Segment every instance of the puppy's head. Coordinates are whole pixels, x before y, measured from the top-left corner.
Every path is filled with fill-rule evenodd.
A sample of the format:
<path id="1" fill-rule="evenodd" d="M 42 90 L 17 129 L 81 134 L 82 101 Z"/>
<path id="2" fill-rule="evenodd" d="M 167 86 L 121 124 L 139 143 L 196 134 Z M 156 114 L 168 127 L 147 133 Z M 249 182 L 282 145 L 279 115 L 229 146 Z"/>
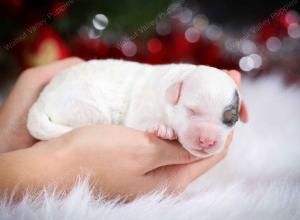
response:
<path id="1" fill-rule="evenodd" d="M 240 112 L 245 111 L 236 83 L 228 74 L 218 69 L 205 66 L 198 66 L 184 78 L 172 83 L 166 90 L 166 97 L 168 105 L 167 112 L 171 125 L 175 131 L 181 144 L 191 153 L 196 156 L 203 157 L 209 156 L 222 150 L 228 135 L 239 119 Z"/>

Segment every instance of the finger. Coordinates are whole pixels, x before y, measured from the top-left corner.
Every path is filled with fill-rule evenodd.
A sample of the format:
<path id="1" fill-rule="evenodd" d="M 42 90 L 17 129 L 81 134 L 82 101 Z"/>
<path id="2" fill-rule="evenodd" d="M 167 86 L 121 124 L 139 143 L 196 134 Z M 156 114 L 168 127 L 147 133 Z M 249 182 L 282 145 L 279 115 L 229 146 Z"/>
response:
<path id="1" fill-rule="evenodd" d="M 248 111 L 246 105 L 244 101 L 242 101 L 239 114 L 240 116 L 241 121 L 245 123 L 247 123 L 249 120 L 249 116 Z"/>
<path id="2" fill-rule="evenodd" d="M 203 174 L 215 165 L 224 158 L 227 153 L 229 146 L 232 140 L 233 133 L 230 133 L 228 137 L 226 142 L 225 147 L 221 152 L 211 157 L 203 159 L 199 161 L 187 164 L 175 165 L 163 166 L 156 169 L 148 172 L 144 176 L 149 183 L 158 185 L 163 183 L 165 187 L 166 186 L 169 193 L 175 193 L 183 191 L 191 182 Z"/>
<path id="3" fill-rule="evenodd" d="M 19 94 L 25 95 L 23 91 L 26 91 L 27 97 L 31 97 L 34 95 L 36 97 L 37 95 L 50 80 L 64 69 L 76 64 L 77 64 L 83 61 L 83 60 L 74 57 L 73 58 L 69 58 L 59 61 L 54 62 L 50 64 L 32 68 L 24 71 L 24 72 L 18 80 L 12 92 L 13 93 L 17 93 L 17 95 L 21 95 Z M 27 100 L 26 97 L 25 100 Z"/>
<path id="4" fill-rule="evenodd" d="M 239 71 L 235 70 L 222 70 L 225 72 L 232 78 L 238 87 L 240 87 L 241 81 L 241 75 Z"/>
<path id="5" fill-rule="evenodd" d="M 79 63 L 83 62 L 83 60 L 79 58 L 73 57 L 72 58 L 68 58 L 63 60 L 54 62 L 50 64 L 37 67 L 27 70 L 24 77 L 20 77 L 15 87 L 15 91 L 18 95 L 23 94 L 20 92 L 24 91 L 27 91 L 28 96 L 31 96 L 27 98 L 35 99 L 38 94 L 42 89 L 53 77 L 59 73 L 64 69 Z"/>
<path id="6" fill-rule="evenodd" d="M 29 70 L 28 71 L 32 73 L 32 75 L 40 76 L 44 83 L 50 82 L 48 81 L 52 79 L 52 78 L 64 69 L 65 69 L 76 64 L 83 62 L 83 60 L 79 58 L 75 57 L 70 57 L 72 58 L 67 58 L 63 60 L 57 61 L 50 64 L 36 67 Z"/>

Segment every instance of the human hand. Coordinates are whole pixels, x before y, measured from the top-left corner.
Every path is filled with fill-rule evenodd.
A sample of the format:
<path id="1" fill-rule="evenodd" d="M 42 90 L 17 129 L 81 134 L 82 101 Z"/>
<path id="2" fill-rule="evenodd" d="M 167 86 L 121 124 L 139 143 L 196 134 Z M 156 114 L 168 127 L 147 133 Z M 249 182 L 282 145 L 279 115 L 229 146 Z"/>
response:
<path id="1" fill-rule="evenodd" d="M 51 64 L 32 68 L 25 71 L 20 76 L 10 94 L 0 110 L 0 153 L 2 152 L 14 150 L 28 147 L 35 143 L 36 141 L 29 133 L 26 126 L 28 111 L 35 101 L 43 88 L 54 76 L 64 69 L 75 64 L 82 62 L 82 60 L 78 58 L 69 58 L 64 60 L 55 62 Z"/>
<path id="2" fill-rule="evenodd" d="M 106 195 L 110 198 L 117 196 L 124 198 L 129 198 L 158 189 L 165 185 L 169 193 L 182 191 L 194 180 L 216 164 L 226 155 L 228 147 L 232 139 L 232 132 L 228 137 L 225 148 L 223 151 L 211 157 L 200 160 L 189 153 L 177 142 L 173 142 L 160 139 L 152 135 L 126 127 L 109 125 L 95 125 L 76 129 L 56 139 L 36 144 L 32 148 L 48 149 L 45 155 L 46 159 L 40 159 L 42 162 L 38 166 L 42 173 L 47 168 L 47 174 L 41 176 L 36 173 L 31 173 L 38 183 L 43 177 L 46 178 L 45 182 L 56 182 L 56 186 L 72 186 L 79 174 L 88 175 L 93 185 L 93 189 Z"/>

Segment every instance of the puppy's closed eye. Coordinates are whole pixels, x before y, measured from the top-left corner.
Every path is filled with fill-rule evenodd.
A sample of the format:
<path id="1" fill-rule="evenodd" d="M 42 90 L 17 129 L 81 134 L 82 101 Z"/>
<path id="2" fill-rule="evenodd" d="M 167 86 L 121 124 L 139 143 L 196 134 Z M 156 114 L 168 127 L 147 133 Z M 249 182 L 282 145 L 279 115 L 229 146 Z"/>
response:
<path id="1" fill-rule="evenodd" d="M 201 113 L 197 108 L 189 106 L 185 106 L 185 108 L 189 115 L 195 116 L 196 115 L 200 115 Z"/>

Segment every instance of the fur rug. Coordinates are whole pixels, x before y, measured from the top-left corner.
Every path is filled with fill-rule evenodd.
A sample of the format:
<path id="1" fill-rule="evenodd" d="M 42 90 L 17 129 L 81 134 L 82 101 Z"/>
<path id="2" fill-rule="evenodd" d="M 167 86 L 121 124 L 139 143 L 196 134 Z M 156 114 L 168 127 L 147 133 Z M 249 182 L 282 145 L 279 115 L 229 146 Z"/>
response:
<path id="1" fill-rule="evenodd" d="M 116 201 L 106 202 L 99 198 L 92 197 L 86 179 L 79 182 L 68 195 L 62 196 L 45 189 L 38 198 L 32 199 L 29 194 L 19 204 L 12 204 L 9 200 L 4 198 L 0 199 L 0 219 L 6 220 L 25 219 L 86 219 L 90 220 L 97 219 L 103 219 L 107 220 L 114 219 L 190 219 L 213 220 L 218 219 L 235 220 L 240 219 L 293 220 L 300 219 L 300 88 L 283 86 L 281 78 L 270 76 L 254 81 L 246 80 L 243 84 L 242 93 L 247 103 L 250 116 L 250 123 L 246 125 L 239 125 L 236 131 L 234 140 L 227 158 L 209 172 L 193 183 L 186 192 L 176 197 L 163 198 L 162 193 L 158 192 L 146 195 L 130 203 L 123 204 Z"/>

